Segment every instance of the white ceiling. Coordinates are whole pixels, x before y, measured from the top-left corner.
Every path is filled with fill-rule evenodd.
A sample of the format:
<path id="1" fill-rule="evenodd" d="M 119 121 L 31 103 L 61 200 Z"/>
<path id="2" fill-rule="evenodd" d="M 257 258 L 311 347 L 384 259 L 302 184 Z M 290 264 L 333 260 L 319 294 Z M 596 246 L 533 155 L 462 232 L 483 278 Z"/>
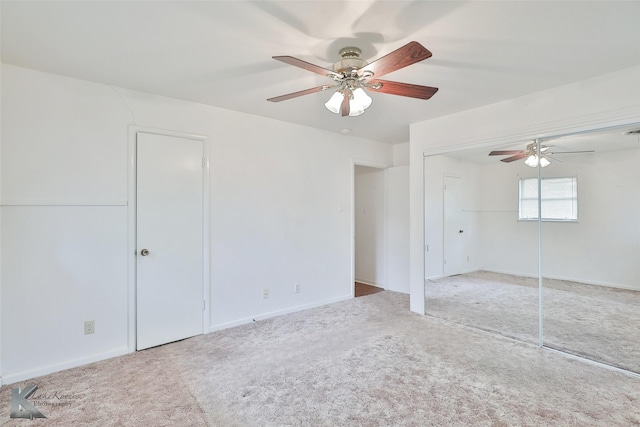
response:
<path id="1" fill-rule="evenodd" d="M 201 103 L 332 131 L 350 129 L 352 135 L 393 144 L 409 141 L 409 124 L 558 86 L 640 64 L 640 1 L 481 1 L 259 1 L 158 2 L 148 1 L 42 1 L 1 1 L 2 62 Z M 327 111 L 323 105 L 331 94 L 317 93 L 279 103 L 269 103 L 265 99 L 329 83 L 328 78 L 270 59 L 275 55 L 290 55 L 330 69 L 341 47 L 354 44 L 362 49 L 364 58 L 370 60 L 383 56 L 414 39 L 434 53 L 431 58 L 383 77 L 389 80 L 439 87 L 440 91 L 427 101 L 377 93 L 372 94 L 373 104 L 363 116 L 342 118 Z"/>

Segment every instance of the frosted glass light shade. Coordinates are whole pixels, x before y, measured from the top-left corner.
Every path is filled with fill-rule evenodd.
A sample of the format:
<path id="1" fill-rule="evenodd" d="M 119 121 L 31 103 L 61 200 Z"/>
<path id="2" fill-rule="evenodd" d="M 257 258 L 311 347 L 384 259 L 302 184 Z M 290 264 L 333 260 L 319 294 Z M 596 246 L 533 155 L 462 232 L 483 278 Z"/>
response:
<path id="1" fill-rule="evenodd" d="M 344 98 L 344 94 L 342 92 L 338 91 L 337 90 L 332 96 L 325 104 L 326 108 L 333 113 L 338 114 L 340 111 L 342 103 Z"/>
<path id="2" fill-rule="evenodd" d="M 357 103 L 352 100 L 351 99 L 350 104 L 349 116 L 358 116 L 364 113 L 365 110 Z"/>
<path id="3" fill-rule="evenodd" d="M 538 156 L 536 155 L 530 155 L 525 161 L 526 165 L 534 168 L 538 166 L 538 162 L 539 163 L 541 167 L 545 167 L 551 164 L 549 160 L 544 157 L 540 158 L 540 160 L 538 160 Z"/>
<path id="4" fill-rule="evenodd" d="M 358 116 L 364 113 L 365 109 L 371 105 L 372 101 L 371 97 L 368 96 L 362 88 L 357 88 L 350 93 L 352 97 L 349 101 L 349 116 Z M 341 107 L 345 96 L 345 93 L 341 91 L 337 91 L 332 96 L 325 104 L 325 107 L 330 111 L 336 114 L 340 113 Z"/>
<path id="5" fill-rule="evenodd" d="M 372 103 L 372 99 L 368 96 L 362 88 L 358 88 L 353 91 L 353 99 L 350 100 L 350 111 L 349 116 L 358 116 L 364 113 L 365 109 L 369 107 Z"/>
<path id="6" fill-rule="evenodd" d="M 367 95 L 365 91 L 361 88 L 358 88 L 353 91 L 353 98 L 352 102 L 357 102 L 362 109 L 364 110 L 368 108 L 371 104 L 372 102 L 372 98 Z"/>

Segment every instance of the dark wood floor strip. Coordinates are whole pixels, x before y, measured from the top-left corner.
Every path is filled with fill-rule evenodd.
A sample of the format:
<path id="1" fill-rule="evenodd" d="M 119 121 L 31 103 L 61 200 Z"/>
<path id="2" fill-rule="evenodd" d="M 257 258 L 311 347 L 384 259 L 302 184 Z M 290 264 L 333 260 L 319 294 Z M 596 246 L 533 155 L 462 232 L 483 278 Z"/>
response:
<path id="1" fill-rule="evenodd" d="M 384 289 L 374 286 L 363 284 L 364 283 L 355 282 L 355 297 L 365 296 L 379 292 L 384 291 Z"/>

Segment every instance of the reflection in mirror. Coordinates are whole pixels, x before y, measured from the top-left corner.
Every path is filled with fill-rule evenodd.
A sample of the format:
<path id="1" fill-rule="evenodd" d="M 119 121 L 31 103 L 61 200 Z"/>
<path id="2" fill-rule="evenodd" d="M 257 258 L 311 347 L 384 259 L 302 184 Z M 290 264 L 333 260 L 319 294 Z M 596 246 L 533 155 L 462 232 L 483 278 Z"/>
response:
<path id="1" fill-rule="evenodd" d="M 538 231 L 537 222 L 518 221 L 518 205 L 519 183 L 521 178 L 537 177 L 537 169 L 524 164 L 525 157 L 519 154 L 532 141 L 526 141 L 504 149 L 516 150 L 518 154 L 488 156 L 489 151 L 503 149 L 499 147 L 459 151 L 424 158 L 425 265 L 425 304 L 426 314 L 532 343 L 539 344 Z M 500 161 L 519 155 L 519 161 Z"/>
<path id="2" fill-rule="evenodd" d="M 628 132 L 636 128 L 614 129 L 546 140 L 542 143 L 550 147 L 550 165 L 542 170 L 542 258 L 544 325 L 544 345 L 553 348 L 635 372 L 640 372 L 640 134 Z M 593 151 L 584 153 L 562 154 L 562 152 Z"/>
<path id="3" fill-rule="evenodd" d="M 425 264 L 425 314 L 529 342 L 540 344 L 540 331 L 545 346 L 640 374 L 640 128 L 639 124 L 633 127 L 611 129 L 537 141 L 526 141 L 506 146 L 466 150 L 424 157 Z"/>

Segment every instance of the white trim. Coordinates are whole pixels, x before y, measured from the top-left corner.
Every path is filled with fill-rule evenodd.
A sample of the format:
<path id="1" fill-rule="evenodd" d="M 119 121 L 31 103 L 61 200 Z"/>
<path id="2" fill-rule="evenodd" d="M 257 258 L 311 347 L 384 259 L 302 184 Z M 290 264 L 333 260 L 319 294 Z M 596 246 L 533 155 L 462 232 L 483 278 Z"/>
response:
<path id="1" fill-rule="evenodd" d="M 137 133 L 145 133 L 196 140 L 202 142 L 203 156 L 205 160 L 203 167 L 203 204 L 202 208 L 203 220 L 203 236 L 202 259 L 203 264 L 202 287 L 202 297 L 205 305 L 202 315 L 202 334 L 207 333 L 207 326 L 210 320 L 210 209 L 210 154 L 208 136 L 191 133 L 144 127 L 136 125 L 129 125 L 128 168 L 128 259 L 128 352 L 132 353 L 136 351 L 136 217 L 136 148 L 137 144 L 136 139 Z"/>
<path id="2" fill-rule="evenodd" d="M 589 280 L 578 278 L 550 275 L 544 275 L 542 279 L 548 279 L 562 281 L 572 282 L 580 284 L 620 289 L 623 290 L 640 291 L 640 288 L 629 286 L 597 281 Z M 482 267 L 469 272 L 480 271 L 484 271 L 492 273 L 511 275 L 521 277 L 536 279 L 538 278 L 538 276 L 529 274 L 511 271 L 489 269 Z"/>
<path id="3" fill-rule="evenodd" d="M 640 379 L 640 374 L 632 371 L 621 368 L 608 364 L 576 355 L 560 350 L 543 345 L 542 344 L 541 348 L 547 351 L 564 356 L 565 357 L 603 368 L 620 373 Z"/>
<path id="4" fill-rule="evenodd" d="M 354 159 L 351 160 L 350 181 L 350 255 L 351 259 L 350 266 L 350 282 L 349 286 L 351 299 L 355 297 L 355 170 L 356 164 Z"/>
<path id="5" fill-rule="evenodd" d="M 244 318 L 232 321 L 214 325 L 210 325 L 209 332 L 213 332 L 247 324 L 258 321 L 280 316 L 309 309 L 344 301 L 354 298 L 352 294 L 348 294 L 340 297 L 330 299 L 312 303 L 288 308 Z"/>
<path id="6" fill-rule="evenodd" d="M 355 166 L 361 166 L 374 168 L 381 169 L 386 169 L 390 166 L 388 165 L 383 163 L 368 161 L 370 160 L 364 160 L 352 158 L 352 165 Z"/>
<path id="7" fill-rule="evenodd" d="M 120 347 L 120 348 L 106 352 L 97 354 L 87 357 L 75 359 L 31 370 L 23 371 L 12 374 L 5 375 L 3 378 L 3 384 L 12 384 L 20 381 L 31 380 L 37 377 L 65 370 L 112 358 L 124 355 L 129 353 L 128 347 Z"/>
<path id="8" fill-rule="evenodd" d="M 135 352 L 136 348 L 136 259 L 136 187 L 136 135 L 139 127 L 135 125 L 129 125 L 128 132 L 127 187 L 128 202 L 127 223 L 127 270 L 128 284 L 127 299 L 128 303 L 127 312 L 127 343 L 129 352 Z"/>
<path id="9" fill-rule="evenodd" d="M 30 200 L 26 199 L 22 200 L 19 199 L 15 200 L 6 200 L 1 203 L 0 206 L 75 206 L 79 207 L 90 206 L 127 206 L 128 202 L 126 200 L 108 201 L 73 201 L 51 200 Z"/>
<path id="10" fill-rule="evenodd" d="M 208 332 L 208 326 L 210 322 L 211 292 L 211 282 L 210 278 L 211 274 L 211 250 L 210 225 L 211 221 L 210 208 L 210 149 L 208 137 L 203 137 L 202 141 L 204 162 L 203 167 L 203 222 L 202 226 L 203 234 L 203 246 L 202 250 L 203 260 L 203 296 L 204 305 L 202 323 L 202 330 L 203 334 Z"/>
<path id="11" fill-rule="evenodd" d="M 164 136 L 169 136 L 195 140 L 200 141 L 204 141 L 208 139 L 208 136 L 194 133 L 184 132 L 165 129 L 154 128 L 135 125 L 129 125 L 129 130 L 134 132 L 134 134 L 138 132 L 146 133 Z"/>
<path id="12" fill-rule="evenodd" d="M 383 170 L 383 177 L 384 181 L 383 190 L 383 236 L 384 254 L 383 252 L 384 260 L 384 280 L 383 285 L 371 285 L 379 287 L 383 289 L 388 289 L 389 285 L 389 253 L 388 230 L 388 225 L 389 219 L 387 197 L 389 193 L 388 185 L 389 177 L 388 178 L 389 173 L 388 168 Z"/>

